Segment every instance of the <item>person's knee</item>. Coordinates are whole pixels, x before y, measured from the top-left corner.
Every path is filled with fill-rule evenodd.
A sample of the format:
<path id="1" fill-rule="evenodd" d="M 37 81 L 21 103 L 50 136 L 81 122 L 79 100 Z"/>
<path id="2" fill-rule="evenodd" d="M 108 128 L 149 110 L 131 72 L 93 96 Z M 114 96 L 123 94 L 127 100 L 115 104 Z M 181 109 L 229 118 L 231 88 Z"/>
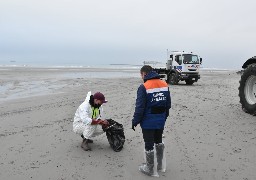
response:
<path id="1" fill-rule="evenodd" d="M 145 142 L 145 150 L 148 151 L 155 149 L 154 148 L 154 142 Z"/>
<path id="2" fill-rule="evenodd" d="M 156 131 L 154 137 L 155 144 L 163 143 L 162 142 L 162 138 L 163 130 L 161 129 L 157 130 Z"/>
<path id="3" fill-rule="evenodd" d="M 73 126 L 73 132 L 78 133 L 76 134 L 81 134 L 82 132 L 82 131 L 79 127 L 75 126 L 74 128 Z"/>
<path id="4" fill-rule="evenodd" d="M 155 140 L 155 144 L 159 144 L 162 143 L 162 138 L 160 139 Z"/>

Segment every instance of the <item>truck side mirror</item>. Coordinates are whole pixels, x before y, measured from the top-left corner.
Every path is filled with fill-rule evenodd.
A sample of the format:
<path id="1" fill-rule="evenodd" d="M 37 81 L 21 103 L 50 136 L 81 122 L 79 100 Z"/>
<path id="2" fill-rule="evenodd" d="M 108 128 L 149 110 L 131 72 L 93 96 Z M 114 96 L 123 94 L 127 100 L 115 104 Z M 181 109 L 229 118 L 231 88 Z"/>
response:
<path id="1" fill-rule="evenodd" d="M 200 58 L 200 64 L 202 64 L 202 58 Z"/>

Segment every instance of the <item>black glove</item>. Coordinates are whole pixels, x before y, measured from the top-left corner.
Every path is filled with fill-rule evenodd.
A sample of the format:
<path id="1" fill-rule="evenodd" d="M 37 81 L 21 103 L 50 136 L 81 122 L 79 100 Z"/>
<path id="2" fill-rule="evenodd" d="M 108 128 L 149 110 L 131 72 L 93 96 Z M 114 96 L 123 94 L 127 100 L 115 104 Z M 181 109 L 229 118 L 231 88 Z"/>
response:
<path id="1" fill-rule="evenodd" d="M 135 128 L 136 126 L 132 124 L 132 128 L 135 132 Z"/>

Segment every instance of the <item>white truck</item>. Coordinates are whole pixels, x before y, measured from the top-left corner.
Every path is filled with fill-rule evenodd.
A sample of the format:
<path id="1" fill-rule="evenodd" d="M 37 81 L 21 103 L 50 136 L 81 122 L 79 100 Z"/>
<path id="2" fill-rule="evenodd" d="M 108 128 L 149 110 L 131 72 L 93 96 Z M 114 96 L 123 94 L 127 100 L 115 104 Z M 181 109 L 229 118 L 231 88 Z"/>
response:
<path id="1" fill-rule="evenodd" d="M 240 85 L 238 89 L 239 91 L 240 102 L 242 106 L 242 109 L 246 112 L 253 115 L 256 115 L 256 56 L 255 56 L 251 58 L 250 58 L 244 63 L 242 67 L 244 70 L 242 73 L 240 81 Z"/>
<path id="2" fill-rule="evenodd" d="M 167 60 L 166 67 L 160 68 L 162 67 L 157 67 L 153 66 L 154 70 L 162 77 L 160 78 L 164 80 L 168 83 L 173 85 L 177 85 L 179 81 L 185 81 L 187 85 L 191 85 L 195 82 L 197 82 L 200 77 L 199 71 L 202 60 L 198 55 L 191 52 L 177 51 L 168 51 L 167 49 Z M 143 64 L 148 64 L 145 60 Z"/>

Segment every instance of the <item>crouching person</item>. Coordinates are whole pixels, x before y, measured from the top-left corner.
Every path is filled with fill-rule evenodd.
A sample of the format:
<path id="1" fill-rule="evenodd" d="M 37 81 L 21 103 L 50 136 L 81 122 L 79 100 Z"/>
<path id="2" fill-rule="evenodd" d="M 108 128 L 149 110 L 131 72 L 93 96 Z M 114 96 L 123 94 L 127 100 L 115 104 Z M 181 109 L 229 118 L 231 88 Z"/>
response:
<path id="1" fill-rule="evenodd" d="M 104 133 L 102 126 L 108 126 L 108 121 L 102 119 L 103 111 L 102 104 L 107 102 L 103 94 L 99 92 L 98 92 L 91 96 L 91 92 L 88 92 L 87 96 L 84 102 L 80 105 L 76 111 L 74 118 L 73 125 L 73 131 L 81 136 L 83 139 L 81 146 L 85 151 L 87 151 L 91 150 L 91 148 L 88 143 L 93 143 L 93 139 L 92 141 L 91 138 Z"/>

